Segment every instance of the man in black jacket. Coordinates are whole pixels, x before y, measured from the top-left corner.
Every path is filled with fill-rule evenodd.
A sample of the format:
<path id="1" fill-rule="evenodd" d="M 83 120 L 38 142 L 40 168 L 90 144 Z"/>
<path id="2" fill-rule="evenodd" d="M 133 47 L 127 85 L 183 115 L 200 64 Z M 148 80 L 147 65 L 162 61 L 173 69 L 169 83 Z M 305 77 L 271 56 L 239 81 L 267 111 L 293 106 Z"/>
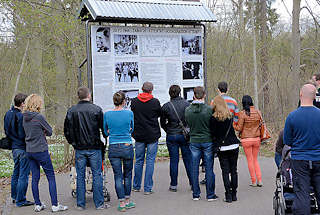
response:
<path id="1" fill-rule="evenodd" d="M 100 130 L 103 131 L 103 113 L 100 107 L 91 103 L 91 94 L 89 89 L 85 87 L 78 88 L 79 103 L 70 108 L 67 113 L 64 124 L 64 133 L 68 143 L 72 145 L 76 151 L 75 158 L 77 177 L 77 208 L 81 210 L 85 208 L 85 202 L 86 204 L 85 195 L 86 190 L 85 181 L 85 175 L 87 163 L 88 162 L 91 168 L 93 177 L 93 199 L 97 209 L 104 209 L 105 207 L 104 203 L 102 169 L 102 150 L 104 145 L 100 138 Z"/>
<path id="2" fill-rule="evenodd" d="M 152 94 L 153 88 L 153 84 L 149 82 L 145 82 L 142 87 L 143 94 L 142 92 L 137 97 L 132 100 L 131 105 L 131 109 L 134 114 L 134 130 L 132 135 L 136 142 L 135 145 L 135 153 L 136 159 L 135 168 L 135 172 L 133 184 L 133 191 L 138 192 L 140 191 L 142 178 L 143 168 L 145 157 L 145 153 L 146 151 L 146 167 L 144 181 L 144 194 L 147 195 L 152 194 L 154 165 L 155 159 L 157 154 L 158 144 L 158 140 L 161 135 L 158 117 L 160 117 L 161 109 L 160 103 L 158 99 L 154 98 Z"/>
<path id="3" fill-rule="evenodd" d="M 183 129 L 180 122 L 182 122 L 184 126 L 186 126 L 185 117 L 185 109 L 191 104 L 184 99 L 180 96 L 181 88 L 177 85 L 172 85 L 169 90 L 170 101 L 166 103 L 162 106 L 161 112 L 161 116 L 160 120 L 161 126 L 167 134 L 166 141 L 169 153 L 170 159 L 170 174 L 171 180 L 169 190 L 173 192 L 177 192 L 177 185 L 179 157 L 179 147 L 181 150 L 182 156 L 185 167 L 189 181 L 190 186 L 192 184 L 191 177 L 191 153 L 189 148 L 189 144 L 186 140 L 183 134 Z"/>

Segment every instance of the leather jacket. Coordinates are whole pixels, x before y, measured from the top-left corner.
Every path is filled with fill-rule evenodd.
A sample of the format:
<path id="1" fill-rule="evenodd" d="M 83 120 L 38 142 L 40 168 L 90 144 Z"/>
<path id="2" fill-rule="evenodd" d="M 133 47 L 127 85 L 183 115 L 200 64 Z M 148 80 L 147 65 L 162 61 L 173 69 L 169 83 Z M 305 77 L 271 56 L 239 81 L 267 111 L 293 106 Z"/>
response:
<path id="1" fill-rule="evenodd" d="M 103 134 L 103 114 L 102 109 L 98 106 L 88 101 L 80 101 L 79 103 L 71 107 L 68 111 L 65 119 L 64 126 L 64 134 L 69 144 L 71 144 L 76 150 L 104 149 L 104 145 L 100 138 L 100 130 Z"/>
<path id="2" fill-rule="evenodd" d="M 254 106 L 251 106 L 250 109 L 250 116 L 246 115 L 245 111 L 244 110 L 240 112 L 239 116 L 239 120 L 237 124 L 235 124 L 235 129 L 241 133 L 239 135 L 241 139 L 247 138 L 251 138 L 260 137 L 260 123 L 262 119 L 261 119 L 260 115 L 261 115 L 260 111 L 254 108 Z"/>
<path id="3" fill-rule="evenodd" d="M 165 131 L 168 135 L 182 134 L 182 129 L 180 125 L 179 124 L 179 120 L 171 104 L 170 103 L 171 101 L 172 102 L 181 120 L 186 127 L 185 116 L 185 110 L 190 104 L 184 99 L 180 97 L 178 97 L 172 99 L 168 102 L 163 105 L 161 109 L 161 113 L 160 122 L 161 126 Z"/>

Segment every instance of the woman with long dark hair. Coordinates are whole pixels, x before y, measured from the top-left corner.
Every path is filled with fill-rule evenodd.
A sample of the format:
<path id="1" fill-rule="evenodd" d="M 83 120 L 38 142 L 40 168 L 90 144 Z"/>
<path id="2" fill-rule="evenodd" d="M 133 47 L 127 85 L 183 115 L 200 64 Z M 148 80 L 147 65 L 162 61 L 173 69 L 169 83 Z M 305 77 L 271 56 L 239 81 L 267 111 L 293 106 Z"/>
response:
<path id="1" fill-rule="evenodd" d="M 262 180 L 260 166 L 258 160 L 258 155 L 260 148 L 261 141 L 260 138 L 260 128 L 262 120 L 260 111 L 254 107 L 252 99 L 249 95 L 245 95 L 242 99 L 243 110 L 239 113 L 239 120 L 235 127 L 240 133 L 241 143 L 243 147 L 247 160 L 249 172 L 251 177 L 251 181 L 250 186 L 255 186 L 262 187 Z"/>

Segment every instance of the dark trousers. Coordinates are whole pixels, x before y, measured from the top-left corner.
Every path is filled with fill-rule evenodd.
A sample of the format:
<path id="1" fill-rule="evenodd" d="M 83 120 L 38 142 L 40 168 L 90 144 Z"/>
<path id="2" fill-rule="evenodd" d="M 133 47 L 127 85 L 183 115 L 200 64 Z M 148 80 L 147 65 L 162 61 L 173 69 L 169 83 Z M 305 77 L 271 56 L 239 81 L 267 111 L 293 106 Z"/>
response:
<path id="1" fill-rule="evenodd" d="M 235 194 L 237 190 L 238 184 L 237 162 L 238 158 L 239 150 L 239 148 L 235 149 L 226 151 L 219 151 L 218 156 L 222 173 L 223 180 L 226 194 L 226 196 L 229 195 L 229 196 L 233 193 Z M 230 181 L 230 177 L 231 175 L 231 179 Z"/>
<path id="2" fill-rule="evenodd" d="M 178 134 L 176 135 L 167 135 L 167 136 L 166 140 L 170 158 L 170 176 L 171 180 L 170 185 L 171 188 L 176 188 L 178 184 L 178 174 L 179 154 L 179 147 L 181 150 L 182 157 L 187 174 L 189 180 L 189 184 L 192 185 L 192 176 L 191 171 L 192 167 L 191 152 L 189 147 L 189 143 L 187 143 L 183 135 Z"/>
<path id="3" fill-rule="evenodd" d="M 58 205 L 56 184 L 55 175 L 53 167 L 50 156 L 47 150 L 43 152 L 30 153 L 30 152 L 27 153 L 30 160 L 30 166 L 32 174 L 32 191 L 36 206 L 37 205 L 41 205 L 41 203 L 39 195 L 39 189 L 40 171 L 40 167 L 41 165 L 43 169 L 47 178 L 49 186 L 49 191 L 51 199 L 51 202 L 53 206 L 57 206 Z"/>
<path id="4" fill-rule="evenodd" d="M 319 205 L 320 195 L 320 161 L 311 161 L 295 160 L 291 160 L 293 179 L 294 192 L 296 196 L 294 200 L 292 209 L 294 215 L 307 215 L 311 214 L 310 207 L 310 186 L 313 186 L 318 203 Z"/>

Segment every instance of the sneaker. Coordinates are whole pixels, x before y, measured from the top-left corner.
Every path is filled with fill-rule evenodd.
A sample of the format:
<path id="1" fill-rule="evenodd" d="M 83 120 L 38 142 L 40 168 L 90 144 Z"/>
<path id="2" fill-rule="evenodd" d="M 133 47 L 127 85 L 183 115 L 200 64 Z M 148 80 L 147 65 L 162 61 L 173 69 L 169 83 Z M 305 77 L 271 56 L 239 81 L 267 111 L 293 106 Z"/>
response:
<path id="1" fill-rule="evenodd" d="M 169 191 L 173 192 L 177 192 L 177 188 L 175 188 L 169 187 Z"/>
<path id="2" fill-rule="evenodd" d="M 46 207 L 47 206 L 41 203 L 41 205 L 35 205 L 35 210 L 34 208 L 35 212 L 39 212 L 45 209 Z"/>
<path id="3" fill-rule="evenodd" d="M 135 208 L 136 204 L 134 202 L 130 201 L 127 205 L 126 203 L 126 207 L 125 205 L 126 209 L 128 209 Z"/>
<path id="4" fill-rule="evenodd" d="M 22 207 L 34 205 L 35 203 L 27 200 L 23 203 L 18 205 L 17 203 L 17 207 Z"/>
<path id="5" fill-rule="evenodd" d="M 52 212 L 64 211 L 68 209 L 68 206 L 61 205 L 59 202 L 57 206 L 52 206 Z"/>
<path id="6" fill-rule="evenodd" d="M 196 197 L 192 199 L 194 200 L 192 201 L 198 201 L 202 198 L 198 197 Z"/>
<path id="7" fill-rule="evenodd" d="M 96 210 L 102 210 L 107 209 L 111 207 L 109 204 L 102 204 L 102 205 L 96 208 Z"/>
<path id="8" fill-rule="evenodd" d="M 258 187 L 262 187 L 263 185 L 262 181 L 260 182 L 258 182 L 257 185 Z"/>
<path id="9" fill-rule="evenodd" d="M 140 189 L 137 189 L 133 188 L 132 191 L 135 192 L 140 192 Z"/>
<path id="10" fill-rule="evenodd" d="M 212 198 L 208 199 L 208 202 L 216 201 L 219 197 L 216 195 L 215 194 Z"/>
<path id="11" fill-rule="evenodd" d="M 126 205 L 122 207 L 120 206 L 120 202 L 117 208 L 118 211 L 121 212 L 125 212 L 126 210 Z"/>
<path id="12" fill-rule="evenodd" d="M 249 186 L 253 187 L 257 187 L 257 184 L 255 183 L 250 183 Z"/>
<path id="13" fill-rule="evenodd" d="M 150 195 L 154 193 L 154 191 L 152 190 L 150 191 L 144 192 L 144 195 Z"/>
<path id="14" fill-rule="evenodd" d="M 81 211 L 85 210 L 85 208 L 80 206 L 75 206 L 75 209 Z"/>

